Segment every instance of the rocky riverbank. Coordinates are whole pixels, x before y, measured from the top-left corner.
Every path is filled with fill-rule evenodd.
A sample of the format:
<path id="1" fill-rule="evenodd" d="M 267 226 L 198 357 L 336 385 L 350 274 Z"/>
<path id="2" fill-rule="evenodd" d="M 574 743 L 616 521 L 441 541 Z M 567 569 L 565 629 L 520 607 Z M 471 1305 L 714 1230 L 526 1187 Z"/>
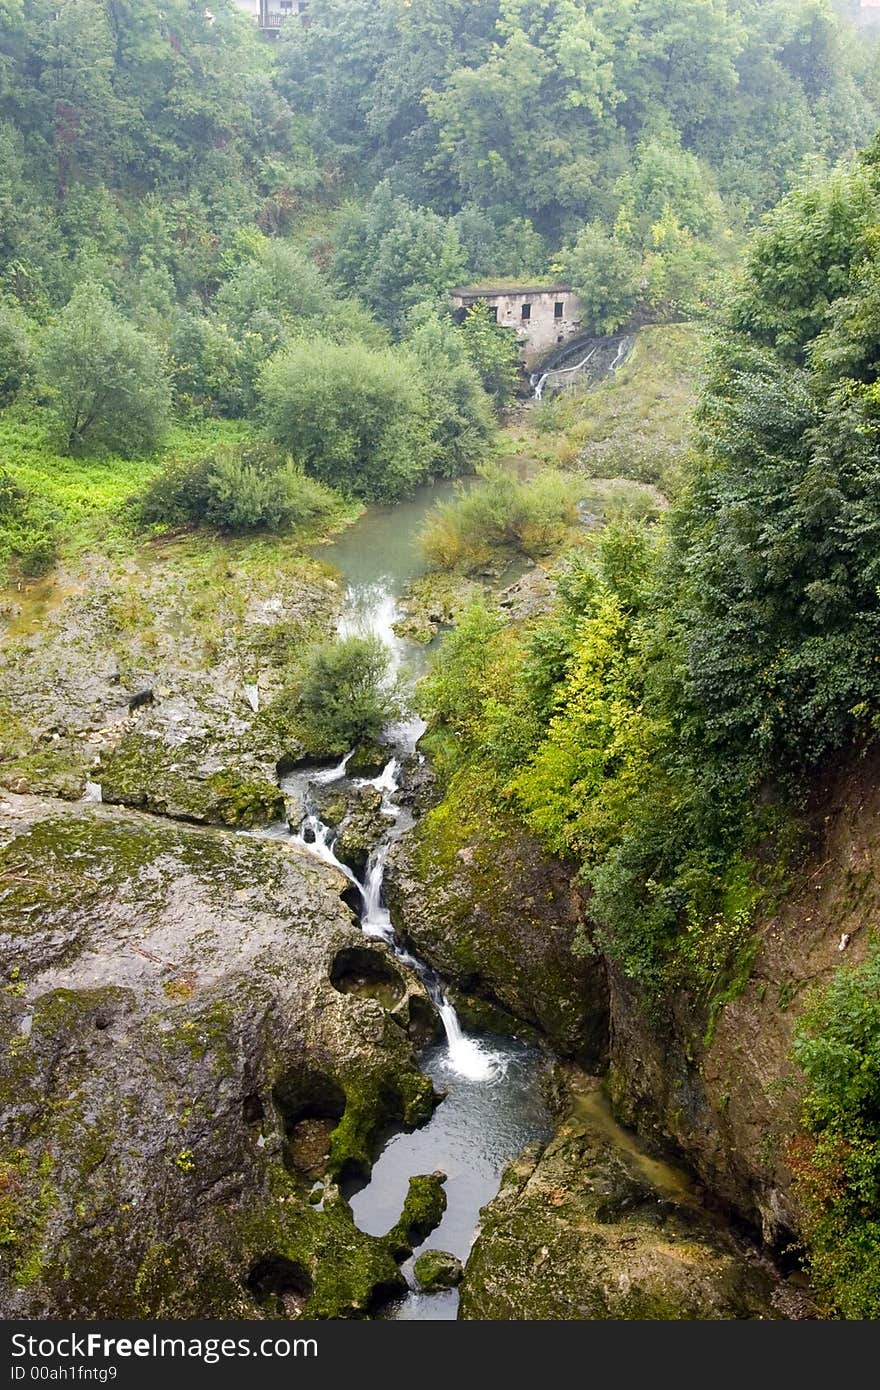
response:
<path id="1" fill-rule="evenodd" d="M 782 1280 L 773 1266 L 701 1205 L 684 1173 L 645 1157 L 606 1112 L 594 1079 L 575 1075 L 566 1118 L 549 1144 L 527 1151 L 507 1169 L 498 1196 L 483 1210 L 480 1229 L 462 1283 L 460 1316 L 467 1319 L 514 1320 L 634 1320 L 755 1319 L 815 1316 L 815 1310 L 803 1290 Z"/>
<path id="2" fill-rule="evenodd" d="M 340 895 L 348 883 L 336 872 L 286 845 L 109 810 L 7 795 L 0 804 L 0 942 L 8 980 L 0 996 L 0 1107 L 5 1145 L 0 1170 L 0 1218 L 2 1222 L 0 1308 L 4 1316 L 361 1316 L 403 1284 L 397 1262 L 408 1253 L 408 1225 L 430 1230 L 418 1184 L 403 1224 L 385 1238 L 365 1236 L 355 1226 L 337 1180 L 368 1171 L 377 1135 L 390 1124 L 412 1126 L 428 1118 L 437 1097 L 417 1066 L 409 1031 L 412 1005 L 422 1021 L 431 1006 L 418 979 L 378 943 L 368 948 Z M 372 955 L 389 988 L 384 1003 L 352 984 L 351 962 Z"/>

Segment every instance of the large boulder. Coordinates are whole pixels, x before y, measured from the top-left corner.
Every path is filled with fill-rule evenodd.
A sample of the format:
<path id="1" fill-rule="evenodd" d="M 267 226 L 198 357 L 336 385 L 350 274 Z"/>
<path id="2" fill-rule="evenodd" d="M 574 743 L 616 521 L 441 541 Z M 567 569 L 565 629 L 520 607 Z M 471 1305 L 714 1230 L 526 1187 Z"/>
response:
<path id="1" fill-rule="evenodd" d="M 347 885 L 341 874 L 289 845 L 112 810 L 11 797 L 0 800 L 0 952 L 6 981 L 0 996 L 0 1311 L 3 1317 L 360 1317 L 402 1283 L 393 1242 L 358 1232 L 338 1183 L 368 1173 L 380 1133 L 427 1119 L 435 1100 L 430 1082 L 418 1072 L 407 1030 L 410 1001 L 429 1008 L 420 982 L 378 945 L 376 962 L 340 895 Z M 373 969 L 394 985 L 385 1001 L 349 987 L 353 959 L 362 975 Z"/>
<path id="2" fill-rule="evenodd" d="M 461 991 L 487 999 L 540 1031 L 560 1053 L 594 1066 L 604 1059 L 607 1041 L 607 985 L 603 960 L 588 949 L 573 953 L 575 942 L 585 943 L 584 903 L 568 868 L 542 851 L 535 840 L 514 822 L 487 818 L 479 826 L 457 816 L 445 802 L 429 812 L 391 848 L 386 875 L 386 890 L 392 919 L 399 934 Z"/>
<path id="3" fill-rule="evenodd" d="M 784 1286 L 775 1271 L 702 1209 L 683 1176 L 665 1165 L 645 1158 L 597 1105 L 569 1115 L 545 1149 L 533 1148 L 507 1168 L 499 1195 L 481 1212 L 481 1227 L 469 1259 L 461 1289 L 461 1318 L 499 1320 L 671 1320 L 746 1319 L 788 1316 Z"/>
<path id="4" fill-rule="evenodd" d="M 257 823 L 277 815 L 276 766 L 304 752 L 296 730 L 276 713 L 274 698 L 288 676 L 291 650 L 331 629 L 339 597 L 337 586 L 310 559 L 291 553 L 285 565 L 267 565 L 247 552 L 234 555 L 207 542 L 152 544 L 136 554 L 82 555 L 0 607 L 0 787 L 78 800 L 88 780 L 103 784 L 104 800 L 220 825 Z"/>

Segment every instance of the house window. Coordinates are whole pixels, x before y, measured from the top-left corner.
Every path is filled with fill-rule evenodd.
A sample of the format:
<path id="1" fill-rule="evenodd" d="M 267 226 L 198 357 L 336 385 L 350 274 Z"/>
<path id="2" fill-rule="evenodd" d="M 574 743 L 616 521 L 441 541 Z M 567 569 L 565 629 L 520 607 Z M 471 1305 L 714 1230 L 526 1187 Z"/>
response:
<path id="1" fill-rule="evenodd" d="M 498 310 L 497 306 L 487 306 L 487 312 L 491 321 L 496 322 L 498 321 Z"/>
<path id="2" fill-rule="evenodd" d="M 531 316 L 531 305 L 528 303 L 524 303 L 521 308 L 521 317 L 522 321 L 529 321 Z"/>
<path id="3" fill-rule="evenodd" d="M 562 319 L 564 310 L 564 301 L 556 301 L 554 305 L 554 316 L 556 320 Z"/>

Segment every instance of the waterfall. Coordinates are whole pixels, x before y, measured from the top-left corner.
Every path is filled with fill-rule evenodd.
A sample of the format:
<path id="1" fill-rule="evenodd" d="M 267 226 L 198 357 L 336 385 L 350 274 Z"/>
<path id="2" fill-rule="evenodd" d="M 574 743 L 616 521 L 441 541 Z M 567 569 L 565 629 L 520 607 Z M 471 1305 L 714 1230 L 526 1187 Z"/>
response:
<path id="1" fill-rule="evenodd" d="M 449 1055 L 450 1068 L 456 1073 L 473 1081 L 485 1081 L 496 1079 L 501 1073 L 501 1063 L 497 1055 L 487 1050 L 476 1040 L 463 1034 L 457 1014 L 445 995 L 438 1007 L 446 1035 Z"/>
<path id="2" fill-rule="evenodd" d="M 464 1034 L 456 1012 L 435 972 L 402 946 L 396 935 L 384 897 L 384 883 L 387 858 L 397 827 L 392 828 L 370 855 L 363 882 L 334 854 L 334 833 L 314 811 L 308 811 L 293 841 L 298 845 L 341 872 L 359 891 L 362 902 L 360 925 L 365 936 L 385 942 L 404 965 L 410 968 L 419 976 L 438 1011 L 446 1035 L 449 1070 L 469 1081 L 490 1081 L 502 1075 L 502 1064 L 498 1055 Z M 396 818 L 402 809 L 391 800 L 398 787 L 398 760 L 393 756 L 378 777 L 355 785 L 371 785 L 383 791 L 382 811 Z M 318 772 L 312 780 L 326 782 L 336 779 Z M 343 770 L 350 753 L 340 766 Z"/>
<path id="3" fill-rule="evenodd" d="M 464 1033 L 455 1010 L 434 970 L 403 948 L 396 935 L 384 897 L 385 868 L 391 843 L 404 831 L 406 819 L 404 808 L 395 800 L 399 788 L 400 758 L 414 751 L 416 741 L 425 726 L 419 718 L 408 719 L 385 731 L 385 737 L 394 739 L 395 751 L 377 778 L 352 780 L 353 787 L 372 787 L 382 793 L 381 812 L 393 823 L 368 860 L 363 882 L 334 854 L 335 833 L 321 821 L 305 788 L 306 813 L 293 842 L 341 872 L 358 890 L 361 900 L 360 926 L 366 936 L 385 942 L 403 964 L 411 968 L 423 982 L 442 1020 L 447 1042 L 449 1071 L 473 1082 L 494 1080 L 504 1072 L 500 1056 Z M 337 629 L 340 636 L 374 634 L 390 651 L 392 674 L 400 672 L 405 646 L 392 630 L 399 615 L 395 598 L 386 584 L 349 587 Z M 345 779 L 352 749 L 334 766 L 297 775 L 296 782 L 324 786 Z"/>
<path id="4" fill-rule="evenodd" d="M 614 360 L 610 364 L 609 371 L 612 372 L 617 368 L 628 355 L 634 340 L 628 336 L 624 336 L 621 340 Z"/>
<path id="5" fill-rule="evenodd" d="M 534 398 L 538 400 L 542 399 L 545 385 L 550 377 L 554 379 L 574 374 L 582 370 L 590 361 L 598 349 L 598 345 L 594 345 L 582 360 L 571 367 L 554 369 L 545 373 L 539 377 L 534 386 Z"/>
<path id="6" fill-rule="evenodd" d="M 345 754 L 340 763 L 330 768 L 317 770 L 311 775 L 309 780 L 317 784 L 326 785 L 342 779 L 345 775 L 347 770 L 347 765 L 354 752 L 354 748 Z"/>

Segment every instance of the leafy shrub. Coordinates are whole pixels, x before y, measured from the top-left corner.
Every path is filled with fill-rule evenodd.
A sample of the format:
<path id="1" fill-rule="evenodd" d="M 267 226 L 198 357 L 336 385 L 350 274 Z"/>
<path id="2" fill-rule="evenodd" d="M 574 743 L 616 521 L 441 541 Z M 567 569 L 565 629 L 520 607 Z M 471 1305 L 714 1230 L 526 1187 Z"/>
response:
<path id="1" fill-rule="evenodd" d="M 213 318 L 185 314 L 176 325 L 170 344 L 174 385 L 177 399 L 182 406 L 208 411 L 217 409 L 235 419 L 244 413 L 247 402 L 244 380 L 246 355 L 224 325 Z"/>
<path id="2" fill-rule="evenodd" d="M 456 625 L 444 638 L 418 688 L 420 707 L 432 716 L 441 719 L 461 733 L 480 716 L 483 704 L 480 683 L 487 666 L 487 652 L 503 628 L 503 620 L 497 611 L 488 608 L 481 599 L 466 608 Z"/>
<path id="3" fill-rule="evenodd" d="M 478 470 L 482 481 L 468 489 L 462 489 L 452 501 L 438 504 L 429 515 L 420 537 L 423 552 L 434 567 L 474 572 L 491 564 L 499 549 L 510 548 L 531 556 L 548 553 L 561 543 L 577 519 L 575 485 L 571 480 L 549 470 L 524 484 L 499 465 L 489 465 Z"/>
<path id="4" fill-rule="evenodd" d="M 142 526 L 173 526 L 199 524 L 234 533 L 262 530 L 278 531 L 314 523 L 331 513 L 338 502 L 330 490 L 307 476 L 290 460 L 267 446 L 247 446 L 238 449 L 226 448 L 198 460 L 177 463 L 158 476 L 135 502 L 135 511 Z"/>
<path id="5" fill-rule="evenodd" d="M 22 488 L 7 470 L 0 472 L 0 565 L 14 559 L 18 572 L 27 577 L 39 577 L 49 570 L 57 557 L 57 519 L 48 506 L 42 505 Z"/>
<path id="6" fill-rule="evenodd" d="M 121 316 L 101 288 L 87 283 L 77 290 L 44 339 L 40 362 L 40 374 L 63 450 L 74 453 L 107 448 L 128 457 L 155 449 L 164 434 L 170 410 L 170 389 L 160 348 Z"/>
<path id="7" fill-rule="evenodd" d="M 360 741 L 373 741 L 380 735 L 384 726 L 399 713 L 399 702 L 389 675 L 389 653 L 383 643 L 374 636 L 350 636 L 339 640 L 319 643 L 307 651 L 290 686 L 279 698 L 298 722 L 310 747 L 330 753 L 344 752 Z"/>
<path id="8" fill-rule="evenodd" d="M 478 374 L 485 389 L 493 399 L 498 409 L 502 409 L 512 397 L 519 376 L 517 345 L 513 331 L 498 324 L 490 318 L 485 302 L 479 300 L 467 312 L 461 329 L 468 357 Z"/>
<path id="9" fill-rule="evenodd" d="M 264 367 L 259 388 L 265 425 L 280 445 L 302 460 L 308 472 L 329 485 L 367 499 L 393 499 L 407 493 L 429 474 L 436 455 L 424 385 L 409 356 L 390 349 L 376 351 L 359 344 L 338 344 L 324 339 L 295 340 Z"/>
<path id="10" fill-rule="evenodd" d="M 5 407 L 13 401 L 29 377 L 32 364 L 33 352 L 26 321 L 20 312 L 9 306 L 0 304 L 0 407 Z"/>
<path id="11" fill-rule="evenodd" d="M 567 272 L 583 304 L 587 321 L 596 333 L 613 333 L 631 316 L 639 295 L 640 258 L 595 222 L 584 228 L 567 257 Z"/>
<path id="12" fill-rule="evenodd" d="M 430 388 L 427 394 L 432 436 L 438 452 L 434 472 L 443 477 L 455 477 L 471 471 L 485 456 L 494 433 L 494 417 L 491 399 L 482 386 L 479 375 L 468 355 L 466 341 L 449 316 L 444 316 L 431 305 L 420 305 L 409 315 L 406 347 L 413 354 L 420 372 Z"/>
<path id="13" fill-rule="evenodd" d="M 809 1081 L 803 1109 L 807 1136 L 793 1145 L 790 1156 L 805 1217 L 813 1279 L 847 1319 L 875 1319 L 880 1317 L 880 1073 L 880 945 L 875 941 L 864 964 L 840 968 L 826 991 L 812 1000 L 799 1026 L 794 1045 L 794 1054 Z"/>

